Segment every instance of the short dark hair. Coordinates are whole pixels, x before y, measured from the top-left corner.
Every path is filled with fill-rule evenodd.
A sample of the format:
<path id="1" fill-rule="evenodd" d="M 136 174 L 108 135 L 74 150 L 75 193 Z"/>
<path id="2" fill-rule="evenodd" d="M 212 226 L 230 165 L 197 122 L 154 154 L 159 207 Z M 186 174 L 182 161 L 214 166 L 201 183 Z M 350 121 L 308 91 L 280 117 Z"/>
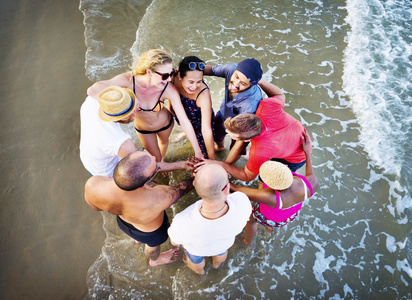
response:
<path id="1" fill-rule="evenodd" d="M 186 75 L 187 71 L 191 71 L 191 69 L 189 67 L 189 63 L 192 62 L 201 62 L 205 63 L 201 59 L 195 56 L 186 56 L 181 60 L 179 64 L 178 71 L 180 75 L 181 78 L 184 78 Z M 204 72 L 204 70 L 200 70 L 200 71 Z M 198 70 L 197 67 L 196 70 Z"/>
<path id="2" fill-rule="evenodd" d="M 148 168 L 151 162 L 150 156 L 146 155 L 140 156 L 136 158 L 131 156 L 132 155 L 128 155 L 118 162 L 114 170 L 113 177 L 116 184 L 119 188 L 123 190 L 130 191 L 134 190 L 143 186 L 150 176 L 144 174 L 146 169 Z"/>
<path id="3" fill-rule="evenodd" d="M 238 115 L 233 118 L 227 118 L 224 123 L 225 128 L 234 133 L 239 135 L 239 139 L 244 140 L 249 140 L 254 138 L 260 135 L 262 131 L 262 124 L 260 119 L 256 115 L 248 113 L 243 113 Z"/>

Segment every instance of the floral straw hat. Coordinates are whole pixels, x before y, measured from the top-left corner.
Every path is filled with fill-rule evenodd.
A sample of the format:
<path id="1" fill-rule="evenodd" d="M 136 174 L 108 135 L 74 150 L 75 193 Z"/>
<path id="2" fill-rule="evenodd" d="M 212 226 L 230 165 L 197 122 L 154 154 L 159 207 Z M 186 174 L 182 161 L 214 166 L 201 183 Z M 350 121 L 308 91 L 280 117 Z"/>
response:
<path id="1" fill-rule="evenodd" d="M 259 172 L 260 176 L 263 181 L 267 185 L 271 188 L 277 190 L 282 190 L 286 189 L 291 186 L 293 180 L 293 176 L 289 168 L 285 165 L 279 162 L 273 161 L 267 161 L 260 166 Z"/>
<path id="2" fill-rule="evenodd" d="M 136 105 L 136 99 L 134 93 L 130 90 L 126 88 L 122 88 L 117 86 L 110 86 L 102 91 L 98 96 L 98 101 L 100 105 L 99 112 L 99 116 L 103 121 L 110 122 L 114 122 L 129 117 L 135 111 Z"/>

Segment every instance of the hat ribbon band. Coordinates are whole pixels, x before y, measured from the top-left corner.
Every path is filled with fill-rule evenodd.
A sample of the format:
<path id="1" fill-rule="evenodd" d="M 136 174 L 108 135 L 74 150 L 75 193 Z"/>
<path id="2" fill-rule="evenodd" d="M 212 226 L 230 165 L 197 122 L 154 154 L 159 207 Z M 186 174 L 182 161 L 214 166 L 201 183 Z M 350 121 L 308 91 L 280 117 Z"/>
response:
<path id="1" fill-rule="evenodd" d="M 114 117 L 122 115 L 126 113 L 132 108 L 133 104 L 133 99 L 130 95 L 130 99 L 131 99 L 129 107 L 122 111 L 118 113 L 114 114 L 110 114 L 106 112 L 103 109 L 103 111 L 106 115 Z"/>

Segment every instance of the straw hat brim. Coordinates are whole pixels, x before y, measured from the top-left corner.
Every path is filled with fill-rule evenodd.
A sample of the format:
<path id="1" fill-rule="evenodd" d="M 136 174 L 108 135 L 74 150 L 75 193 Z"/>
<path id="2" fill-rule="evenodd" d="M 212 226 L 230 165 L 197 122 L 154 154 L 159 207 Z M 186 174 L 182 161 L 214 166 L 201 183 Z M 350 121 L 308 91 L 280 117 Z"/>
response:
<path id="1" fill-rule="evenodd" d="M 120 116 L 110 116 L 104 113 L 104 112 L 101 106 L 99 108 L 99 116 L 101 120 L 108 122 L 113 122 L 128 118 L 128 117 L 132 115 L 136 108 L 136 99 L 134 94 L 131 90 L 127 88 L 123 88 L 130 96 L 131 97 L 133 102 L 132 105 L 131 109 L 126 113 Z"/>

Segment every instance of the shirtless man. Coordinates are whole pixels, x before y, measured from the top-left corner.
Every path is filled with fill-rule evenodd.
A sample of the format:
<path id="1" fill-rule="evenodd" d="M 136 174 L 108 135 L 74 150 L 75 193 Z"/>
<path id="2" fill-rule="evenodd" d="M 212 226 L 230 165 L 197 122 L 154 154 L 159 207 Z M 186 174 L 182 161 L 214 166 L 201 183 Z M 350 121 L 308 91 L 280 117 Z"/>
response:
<path id="1" fill-rule="evenodd" d="M 192 146 L 196 157 L 203 158 L 193 127 L 186 114 L 182 105 L 179 94 L 173 84 L 169 84 L 174 73 L 172 62 L 172 58 L 169 53 L 161 49 L 152 49 L 142 54 L 138 59 L 131 72 L 122 73 L 108 80 L 97 82 L 86 91 L 89 96 L 96 98 L 102 90 L 109 86 L 114 85 L 130 89 L 135 94 L 138 104 L 134 121 L 135 128 L 139 139 L 143 147 L 156 157 L 157 162 L 163 161 L 168 146 L 169 138 L 173 128 L 174 123 L 172 115 L 165 105 L 165 100 L 169 100 L 174 112 L 178 118 L 181 126 Z"/>
<path id="2" fill-rule="evenodd" d="M 176 260 L 180 250 L 176 248 L 160 253 L 160 245 L 168 239 L 167 231 L 169 223 L 165 210 L 172 205 L 193 188 L 193 178 L 171 186 L 155 184 L 152 180 L 159 170 L 155 157 L 139 149 L 125 156 L 117 165 L 112 177 L 104 176 L 93 176 L 85 184 L 85 200 L 94 210 L 104 210 L 117 216 L 117 221 L 120 229 L 137 241 L 145 244 L 145 253 L 149 260 L 150 267 L 170 263 Z"/>

